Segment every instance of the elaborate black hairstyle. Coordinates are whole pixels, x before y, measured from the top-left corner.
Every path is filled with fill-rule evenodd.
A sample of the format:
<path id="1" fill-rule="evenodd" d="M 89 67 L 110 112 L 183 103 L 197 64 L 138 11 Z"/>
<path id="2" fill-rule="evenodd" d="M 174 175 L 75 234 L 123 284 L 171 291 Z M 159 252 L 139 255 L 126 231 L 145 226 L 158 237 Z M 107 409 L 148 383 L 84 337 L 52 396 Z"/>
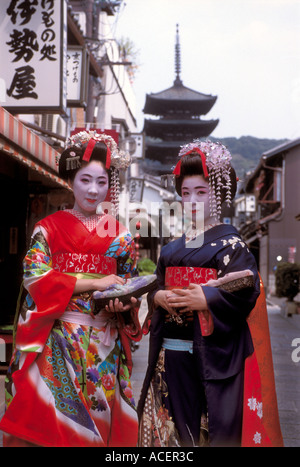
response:
<path id="1" fill-rule="evenodd" d="M 95 160 L 101 162 L 105 168 L 106 164 L 107 150 L 107 146 L 102 142 L 96 142 L 95 146 L 94 146 L 92 151 L 88 162 L 82 160 L 86 150 L 88 143 L 83 144 L 81 147 L 75 147 L 77 146 L 70 147 L 64 150 L 61 155 L 59 161 L 59 174 L 61 178 L 67 181 L 73 181 L 75 176 L 79 169 L 89 162 Z M 106 169 L 110 181 L 111 177 L 111 169 Z"/>
<path id="2" fill-rule="evenodd" d="M 207 177 L 205 177 L 202 159 L 199 153 L 195 151 L 188 154 L 182 156 L 180 160 L 180 175 L 175 176 L 175 189 L 179 196 L 181 196 L 181 190 L 183 179 L 188 176 L 200 175 L 209 181 Z M 233 200 L 235 196 L 237 188 L 237 177 L 234 169 L 230 164 L 230 168 L 228 174 L 230 178 L 230 192 L 231 200 Z M 226 200 L 228 180 L 221 175 L 219 181 L 221 196 L 221 204 Z M 208 173 L 210 173 L 210 169 L 207 167 Z M 219 188 L 216 185 L 215 189 Z"/>

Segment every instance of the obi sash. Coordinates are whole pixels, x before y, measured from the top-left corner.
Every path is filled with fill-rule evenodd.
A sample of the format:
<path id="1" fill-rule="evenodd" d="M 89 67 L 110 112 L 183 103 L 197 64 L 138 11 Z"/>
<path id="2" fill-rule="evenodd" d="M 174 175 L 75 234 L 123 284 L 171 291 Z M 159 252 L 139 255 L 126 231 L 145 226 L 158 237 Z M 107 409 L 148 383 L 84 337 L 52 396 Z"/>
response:
<path id="1" fill-rule="evenodd" d="M 167 267 L 165 274 L 165 283 L 166 289 L 171 289 L 175 287 L 188 287 L 190 283 L 203 284 L 207 283 L 211 279 L 217 279 L 217 273 L 216 269 L 211 268 L 189 267 Z"/>
<path id="2" fill-rule="evenodd" d="M 165 274 L 165 287 L 167 290 L 171 290 L 175 288 L 187 288 L 191 283 L 200 284 L 198 285 L 205 284 L 210 280 L 217 280 L 217 270 L 212 268 L 188 267 L 167 267 Z M 198 311 L 198 317 L 202 336 L 209 336 L 213 331 L 213 320 L 209 310 L 204 310 L 202 311 Z"/>
<path id="3" fill-rule="evenodd" d="M 59 321 L 77 324 L 84 326 L 88 326 L 100 329 L 105 328 L 103 340 L 103 344 L 106 346 L 110 346 L 111 342 L 111 329 L 116 328 L 117 326 L 117 321 L 113 317 L 109 317 L 109 314 L 99 313 L 96 317 L 92 314 L 82 313 L 75 311 L 66 311 L 59 317 Z"/>
<path id="4" fill-rule="evenodd" d="M 84 254 L 78 253 L 60 253 L 58 254 L 54 254 L 52 258 L 53 264 L 53 269 L 60 272 L 69 273 L 88 273 L 105 275 L 116 274 L 117 272 L 117 263 L 116 259 L 104 255 L 98 254 L 92 254 L 88 253 Z"/>

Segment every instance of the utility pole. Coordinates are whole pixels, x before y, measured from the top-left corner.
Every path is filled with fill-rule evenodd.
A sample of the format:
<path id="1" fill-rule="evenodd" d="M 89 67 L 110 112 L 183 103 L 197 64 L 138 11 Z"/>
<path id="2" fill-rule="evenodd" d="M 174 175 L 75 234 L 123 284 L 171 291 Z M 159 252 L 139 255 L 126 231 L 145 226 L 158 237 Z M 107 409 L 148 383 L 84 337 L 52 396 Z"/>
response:
<path id="1" fill-rule="evenodd" d="M 108 14 L 113 15 L 116 8 L 120 7 L 122 0 L 85 0 L 86 26 L 86 37 L 94 41 L 99 41 L 99 17 L 101 11 L 106 11 Z M 89 78 L 88 89 L 88 93 L 86 115 L 86 122 L 90 123 L 94 122 L 95 101 L 94 92 L 94 87 L 95 83 L 94 79 L 90 74 Z"/>
<path id="2" fill-rule="evenodd" d="M 86 0 L 85 5 L 86 3 L 86 37 L 97 40 L 98 39 L 99 11 L 99 3 L 92 0 Z M 86 122 L 90 123 L 93 122 L 94 114 L 94 104 L 95 104 L 93 92 L 94 88 L 94 81 L 93 77 L 89 74 L 88 91 L 87 105 L 86 112 Z"/>

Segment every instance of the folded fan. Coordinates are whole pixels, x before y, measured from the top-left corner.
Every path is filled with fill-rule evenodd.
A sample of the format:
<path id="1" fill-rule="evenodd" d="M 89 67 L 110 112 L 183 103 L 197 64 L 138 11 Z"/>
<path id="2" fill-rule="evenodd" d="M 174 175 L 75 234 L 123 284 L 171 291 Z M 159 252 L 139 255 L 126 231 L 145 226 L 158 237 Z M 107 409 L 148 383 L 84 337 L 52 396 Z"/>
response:
<path id="1" fill-rule="evenodd" d="M 157 285 L 157 276 L 154 274 L 151 275 L 141 276 L 127 279 L 125 285 L 115 284 L 111 285 L 103 291 L 96 291 L 93 293 L 93 297 L 95 305 L 94 313 L 99 313 L 107 304 L 108 306 L 110 300 L 114 301 L 117 297 L 125 306 L 130 303 L 132 297 L 139 298 L 144 294 L 149 292 L 155 289 Z"/>

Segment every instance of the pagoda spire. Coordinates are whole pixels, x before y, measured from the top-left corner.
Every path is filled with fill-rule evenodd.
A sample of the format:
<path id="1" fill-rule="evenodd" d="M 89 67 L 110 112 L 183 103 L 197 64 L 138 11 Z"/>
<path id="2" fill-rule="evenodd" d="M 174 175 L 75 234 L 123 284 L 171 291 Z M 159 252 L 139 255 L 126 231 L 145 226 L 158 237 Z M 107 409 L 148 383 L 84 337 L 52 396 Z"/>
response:
<path id="1" fill-rule="evenodd" d="M 174 83 L 175 87 L 177 85 L 182 85 L 182 82 L 180 78 L 181 66 L 181 57 L 180 50 L 179 31 L 179 24 L 176 24 L 176 32 L 175 51 L 175 73 L 176 77 Z"/>

